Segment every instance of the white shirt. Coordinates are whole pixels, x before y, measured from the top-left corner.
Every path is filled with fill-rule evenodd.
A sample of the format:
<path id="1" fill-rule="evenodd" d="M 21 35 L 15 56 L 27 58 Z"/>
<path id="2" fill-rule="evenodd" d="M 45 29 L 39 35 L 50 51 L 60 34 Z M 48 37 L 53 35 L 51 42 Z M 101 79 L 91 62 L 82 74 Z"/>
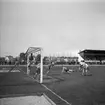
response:
<path id="1" fill-rule="evenodd" d="M 81 65 L 86 68 L 89 67 L 87 66 L 89 65 L 84 62 L 80 62 L 80 66 Z"/>
<path id="2" fill-rule="evenodd" d="M 38 68 L 40 68 L 40 63 L 37 65 L 35 66 Z"/>

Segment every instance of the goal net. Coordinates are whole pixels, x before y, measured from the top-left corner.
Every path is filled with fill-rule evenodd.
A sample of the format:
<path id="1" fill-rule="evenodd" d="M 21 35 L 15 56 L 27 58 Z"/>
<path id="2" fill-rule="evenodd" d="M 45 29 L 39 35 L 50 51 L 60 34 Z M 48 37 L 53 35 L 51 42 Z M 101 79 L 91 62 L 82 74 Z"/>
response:
<path id="1" fill-rule="evenodd" d="M 29 76 L 32 71 L 33 71 L 33 77 L 37 79 L 40 83 L 43 83 L 43 49 L 40 47 L 29 47 L 27 51 L 26 50 L 27 60 L 27 73 Z"/>

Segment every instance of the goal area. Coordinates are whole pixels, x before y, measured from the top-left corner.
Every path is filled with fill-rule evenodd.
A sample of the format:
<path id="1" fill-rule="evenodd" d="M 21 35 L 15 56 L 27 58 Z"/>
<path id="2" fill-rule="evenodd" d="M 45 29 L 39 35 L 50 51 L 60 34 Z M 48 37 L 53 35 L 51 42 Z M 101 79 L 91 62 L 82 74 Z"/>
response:
<path id="1" fill-rule="evenodd" d="M 53 81 L 54 82 L 64 81 L 64 77 L 63 79 L 61 72 L 62 67 L 55 67 L 54 61 L 49 60 L 49 64 L 45 65 L 43 65 L 43 60 L 44 56 L 43 52 L 44 52 L 42 48 L 40 47 L 29 47 L 27 51 L 26 50 L 27 62 L 27 75 L 31 76 L 40 83 L 49 83 Z"/>

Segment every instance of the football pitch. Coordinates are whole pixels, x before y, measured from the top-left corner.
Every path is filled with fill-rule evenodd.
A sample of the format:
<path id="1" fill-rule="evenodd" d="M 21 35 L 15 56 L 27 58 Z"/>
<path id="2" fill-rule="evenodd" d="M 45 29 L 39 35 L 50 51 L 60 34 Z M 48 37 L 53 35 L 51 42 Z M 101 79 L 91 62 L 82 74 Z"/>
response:
<path id="1" fill-rule="evenodd" d="M 46 84 L 47 86 L 48 87 L 63 98 L 64 99 L 68 101 L 70 103 L 72 103 L 72 105 L 105 105 L 105 66 L 90 66 L 90 71 L 91 69 L 92 76 L 83 76 L 82 77 L 81 72 L 77 71 L 78 72 L 74 72 L 71 74 L 60 74 L 61 72 L 61 67 L 57 67 L 53 68 L 49 75 L 55 76 L 56 78 L 56 76 L 60 77 L 64 79 L 62 82 L 62 80 L 58 82 L 54 82 L 49 84 Z M 70 66 L 69 68 L 76 70 L 78 70 L 78 66 Z"/>
<path id="2" fill-rule="evenodd" d="M 47 82 L 44 82 L 43 85 L 44 85 L 50 89 L 51 91 L 55 93 L 60 97 L 73 105 L 105 105 L 105 66 L 98 65 L 100 66 L 90 66 L 90 70 L 92 74 L 92 76 L 83 76 L 82 77 L 81 72 L 78 71 L 78 66 L 67 66 L 71 69 L 75 70 L 75 72 L 70 73 L 72 74 L 62 73 L 61 74 L 62 66 L 54 66 L 50 71 L 48 75 L 48 76 L 52 77 L 51 81 Z M 0 70 L 3 70 L 3 68 L 12 68 L 9 66 L 0 66 Z M 25 72 L 26 72 L 26 67 L 24 66 L 20 66 L 21 70 Z M 33 67 L 31 71 L 31 75 L 35 72 L 35 68 Z M 48 66 L 44 66 L 44 72 L 46 72 L 48 68 L 46 67 Z M 63 104 L 61 105 L 65 105 L 67 104 Z M 31 80 L 28 81 L 32 82 Z"/>

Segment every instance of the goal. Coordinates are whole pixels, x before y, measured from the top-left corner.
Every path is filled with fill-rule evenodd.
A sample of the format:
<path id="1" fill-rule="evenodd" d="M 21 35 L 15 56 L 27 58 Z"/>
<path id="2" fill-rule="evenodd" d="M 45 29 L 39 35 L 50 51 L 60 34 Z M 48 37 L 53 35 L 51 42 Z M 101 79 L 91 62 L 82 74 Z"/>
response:
<path id="1" fill-rule="evenodd" d="M 40 74 L 39 82 L 42 83 L 43 83 L 43 49 L 40 47 L 29 47 L 27 51 L 26 50 L 27 60 L 27 74 L 29 75 L 30 74 L 30 70 L 29 66 L 32 66 L 40 64 L 40 72 L 39 76 Z M 38 62 L 37 62 L 36 58 L 38 55 L 39 53 L 40 57 L 40 58 Z"/>

